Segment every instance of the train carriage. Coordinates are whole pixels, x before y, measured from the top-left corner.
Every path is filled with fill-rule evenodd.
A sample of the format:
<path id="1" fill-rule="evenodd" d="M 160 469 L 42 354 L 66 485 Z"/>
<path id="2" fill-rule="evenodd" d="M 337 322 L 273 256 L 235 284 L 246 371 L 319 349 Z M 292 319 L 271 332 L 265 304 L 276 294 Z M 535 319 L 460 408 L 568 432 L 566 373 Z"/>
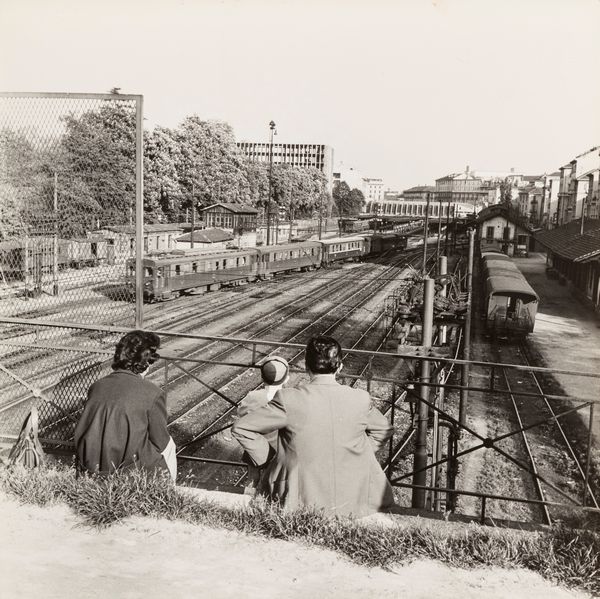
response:
<path id="1" fill-rule="evenodd" d="M 495 335 L 506 336 L 525 336 L 534 330 L 535 320 L 539 301 L 539 297 L 516 266 L 511 260 L 498 259 L 497 255 L 483 257 L 482 276 L 485 282 L 484 289 L 485 296 L 486 328 Z"/>
<path id="2" fill-rule="evenodd" d="M 347 237 L 345 238 L 333 238 L 321 240 L 323 251 L 322 262 L 325 267 L 337 261 L 356 260 L 366 256 L 369 252 L 369 244 L 364 237 Z"/>
<path id="3" fill-rule="evenodd" d="M 257 265 L 257 273 L 260 278 L 268 278 L 279 272 L 283 272 L 297 270 L 311 270 L 320 267 L 322 259 L 322 244 L 319 242 L 312 242 L 303 242 L 284 244 L 265 246 L 257 249 L 259 255 Z"/>
<path id="4" fill-rule="evenodd" d="M 238 284 L 255 280 L 256 278 L 258 253 L 256 249 L 250 248 L 242 251 L 227 251 L 203 254 L 181 255 L 169 254 L 164 257 L 143 259 L 144 277 L 144 298 L 150 300 L 156 299 L 160 300 L 169 299 L 177 296 L 184 291 L 210 291 L 219 289 L 223 285 Z M 135 286 L 135 261 L 131 258 L 127 264 L 129 285 Z"/>

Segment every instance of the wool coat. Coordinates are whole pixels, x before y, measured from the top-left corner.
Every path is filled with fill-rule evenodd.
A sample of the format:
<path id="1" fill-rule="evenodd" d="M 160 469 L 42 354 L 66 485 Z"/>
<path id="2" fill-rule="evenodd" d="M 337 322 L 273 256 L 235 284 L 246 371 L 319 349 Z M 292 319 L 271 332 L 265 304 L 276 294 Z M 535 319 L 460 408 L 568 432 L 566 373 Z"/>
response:
<path id="1" fill-rule="evenodd" d="M 75 440 L 77 457 L 79 468 L 92 473 L 109 474 L 118 469 L 137 467 L 148 469 L 166 469 L 166 463 L 161 453 L 167 447 L 170 437 L 167 427 L 167 414 L 164 396 L 160 388 L 131 371 L 117 370 L 91 385 L 83 412 L 75 430 Z"/>
<path id="2" fill-rule="evenodd" d="M 374 454 L 392 435 L 392 427 L 382 413 L 371 406 L 371 400 L 368 392 L 340 385 L 333 375 L 315 375 L 311 381 L 296 388 L 281 389 L 268 405 L 245 415 L 234 424 L 231 432 L 257 466 L 266 465 L 259 492 L 289 509 L 306 506 L 322 509 L 329 514 L 363 516 L 390 508 L 394 503 L 392 490 Z M 275 457 L 264 435 L 279 430 L 277 451 Z"/>

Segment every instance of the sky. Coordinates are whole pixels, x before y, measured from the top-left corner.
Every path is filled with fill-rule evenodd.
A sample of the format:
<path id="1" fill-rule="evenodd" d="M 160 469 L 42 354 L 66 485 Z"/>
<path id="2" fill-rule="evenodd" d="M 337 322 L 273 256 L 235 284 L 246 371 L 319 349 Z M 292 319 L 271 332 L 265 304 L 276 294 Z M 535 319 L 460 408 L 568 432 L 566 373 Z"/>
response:
<path id="1" fill-rule="evenodd" d="M 0 0 L 0 91 L 73 92 L 105 93 L 117 86 L 122 93 L 143 94 L 146 126 L 177 126 L 188 114 L 229 122 L 239 140 L 268 141 L 270 120 L 277 122 L 277 142 L 329 144 L 334 150 L 334 165 L 352 168 L 369 177 L 382 177 L 386 188 L 401 190 L 415 185 L 434 184 L 435 179 L 466 168 L 484 171 L 551 172 L 600 142 L 600 0 L 62 0 Z"/>

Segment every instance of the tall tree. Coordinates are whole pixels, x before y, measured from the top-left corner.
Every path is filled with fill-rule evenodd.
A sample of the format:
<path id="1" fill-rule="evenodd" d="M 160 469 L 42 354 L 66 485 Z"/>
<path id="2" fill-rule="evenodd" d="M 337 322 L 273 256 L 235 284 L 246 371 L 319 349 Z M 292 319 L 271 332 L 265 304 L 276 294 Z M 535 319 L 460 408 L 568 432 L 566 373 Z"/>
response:
<path id="1" fill-rule="evenodd" d="M 175 138 L 175 133 L 168 128 L 156 127 L 153 131 L 145 134 L 144 141 L 144 209 L 147 222 L 173 221 L 179 216 L 183 199 L 176 165 L 179 157 L 179 146 Z"/>
<path id="2" fill-rule="evenodd" d="M 344 181 L 342 181 L 336 185 L 333 191 L 333 195 L 334 205 L 339 216 L 349 216 L 351 212 L 350 195 L 351 191 L 349 185 Z"/>
<path id="3" fill-rule="evenodd" d="M 181 125 L 174 133 L 174 137 L 179 146 L 175 162 L 182 194 L 191 196 L 193 188 L 194 196 L 200 198 L 199 205 L 206 206 L 219 201 L 228 202 L 242 201 L 249 196 L 248 182 L 246 176 L 245 160 L 237 147 L 232 129 L 227 123 L 215 121 L 203 121 L 197 116 L 192 116 L 185 119 Z"/>
<path id="4" fill-rule="evenodd" d="M 114 224 L 128 223 L 135 209 L 135 191 L 136 187 L 135 174 L 135 114 L 130 108 L 119 103 L 102 104 L 98 110 L 91 110 L 80 116 L 69 116 L 64 118 L 66 131 L 62 139 L 62 146 L 55 167 L 61 180 L 70 182 L 77 193 L 87 188 L 88 194 L 85 203 L 101 208 L 100 220 Z"/>

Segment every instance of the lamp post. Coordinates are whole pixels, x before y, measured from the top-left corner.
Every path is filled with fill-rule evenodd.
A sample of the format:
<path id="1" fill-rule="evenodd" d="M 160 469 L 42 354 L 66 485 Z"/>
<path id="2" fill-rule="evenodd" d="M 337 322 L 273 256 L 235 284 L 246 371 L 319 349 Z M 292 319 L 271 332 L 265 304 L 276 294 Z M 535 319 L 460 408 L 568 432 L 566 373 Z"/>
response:
<path id="1" fill-rule="evenodd" d="M 270 222 L 271 220 L 271 204 L 272 182 L 273 153 L 273 137 L 275 133 L 275 129 L 276 125 L 274 121 L 270 121 L 269 125 L 270 131 L 269 161 L 269 181 L 267 205 L 267 224 L 266 222 L 267 232 L 266 230 L 267 235 L 266 244 L 270 246 L 271 236 Z"/>

